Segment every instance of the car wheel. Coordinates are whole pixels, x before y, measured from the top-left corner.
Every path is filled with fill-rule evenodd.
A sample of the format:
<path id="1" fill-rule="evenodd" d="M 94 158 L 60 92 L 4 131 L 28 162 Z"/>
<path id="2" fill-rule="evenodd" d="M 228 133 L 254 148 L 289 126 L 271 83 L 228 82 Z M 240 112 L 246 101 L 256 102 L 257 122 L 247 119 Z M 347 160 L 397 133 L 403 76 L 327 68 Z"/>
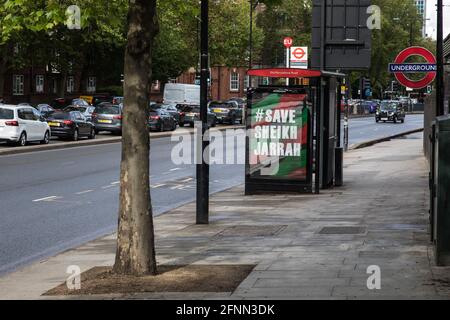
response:
<path id="1" fill-rule="evenodd" d="M 94 132 L 95 130 L 95 134 L 99 134 L 99 130 L 95 129 Z"/>
<path id="2" fill-rule="evenodd" d="M 45 136 L 44 134 L 44 139 L 39 143 L 43 144 L 49 144 L 50 140 L 50 135 L 49 131 L 46 131 Z"/>
<path id="3" fill-rule="evenodd" d="M 91 139 L 95 139 L 96 135 L 96 131 L 93 129 L 91 129 L 91 132 L 88 138 Z"/>
<path id="4" fill-rule="evenodd" d="M 26 146 L 27 142 L 27 136 L 25 132 L 23 132 L 20 137 L 18 143 L 18 145 L 22 147 L 25 146 Z"/>
<path id="5" fill-rule="evenodd" d="M 393 119 L 393 123 L 396 124 L 397 123 L 397 119 L 395 116 Z"/>
<path id="6" fill-rule="evenodd" d="M 160 127 L 160 132 L 164 132 L 164 128 L 165 130 L 163 122 L 161 122 Z"/>
<path id="7" fill-rule="evenodd" d="M 379 123 L 379 119 L 376 119 L 376 123 Z"/>
<path id="8" fill-rule="evenodd" d="M 73 134 L 72 137 L 72 141 L 78 141 L 79 139 L 79 134 L 78 129 L 76 129 Z"/>
<path id="9" fill-rule="evenodd" d="M 179 123 L 180 128 L 181 127 L 184 127 L 185 124 L 182 122 L 183 123 Z"/>

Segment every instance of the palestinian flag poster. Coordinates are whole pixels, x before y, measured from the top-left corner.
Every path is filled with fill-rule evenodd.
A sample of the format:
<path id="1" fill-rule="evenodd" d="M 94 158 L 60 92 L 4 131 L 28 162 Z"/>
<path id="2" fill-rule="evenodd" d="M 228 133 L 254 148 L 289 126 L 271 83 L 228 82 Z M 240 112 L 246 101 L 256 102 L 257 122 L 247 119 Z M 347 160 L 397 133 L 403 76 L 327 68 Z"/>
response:
<path id="1" fill-rule="evenodd" d="M 274 91 L 255 94 L 252 99 L 250 114 L 250 120 L 249 145 L 248 152 L 250 175 L 254 178 L 285 180 L 306 181 L 308 177 L 308 153 L 309 143 L 308 128 L 310 112 L 306 102 L 307 94 Z"/>

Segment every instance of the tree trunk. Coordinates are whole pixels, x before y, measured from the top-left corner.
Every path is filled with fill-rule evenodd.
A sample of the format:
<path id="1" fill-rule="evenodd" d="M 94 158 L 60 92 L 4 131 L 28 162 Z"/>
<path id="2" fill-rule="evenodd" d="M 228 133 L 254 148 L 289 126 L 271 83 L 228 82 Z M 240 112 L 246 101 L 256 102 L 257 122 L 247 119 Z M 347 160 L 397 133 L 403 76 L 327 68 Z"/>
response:
<path id="1" fill-rule="evenodd" d="M 140 275 L 157 274 L 154 244 L 154 234 L 149 179 L 149 156 L 148 111 L 149 96 L 151 80 L 151 53 L 154 37 L 158 30 L 156 14 L 156 0 L 129 0 L 127 45 L 125 54 L 124 75 L 124 108 L 123 119 L 120 199 L 117 249 L 114 268 L 115 274 Z"/>
<path id="2" fill-rule="evenodd" d="M 1 46 L 0 47 L 0 99 L 5 97 L 4 96 L 4 86 L 6 73 L 7 69 L 8 51 L 8 47 L 7 45 L 3 45 Z"/>
<path id="3" fill-rule="evenodd" d="M 65 98 L 66 89 L 67 85 L 67 73 L 65 72 L 61 72 L 60 75 L 59 79 L 58 92 L 58 98 Z"/>

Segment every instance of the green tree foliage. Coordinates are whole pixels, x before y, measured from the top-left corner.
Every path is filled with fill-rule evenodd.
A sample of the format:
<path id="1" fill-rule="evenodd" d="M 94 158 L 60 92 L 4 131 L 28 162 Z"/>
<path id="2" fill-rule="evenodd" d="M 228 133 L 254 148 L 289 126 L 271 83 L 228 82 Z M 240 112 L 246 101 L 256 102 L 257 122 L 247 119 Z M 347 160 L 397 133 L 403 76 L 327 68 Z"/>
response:
<path id="1" fill-rule="evenodd" d="M 387 88 L 393 77 L 388 71 L 388 64 L 393 62 L 398 53 L 411 45 L 426 47 L 434 52 L 435 50 L 433 40 L 422 38 L 422 19 L 418 13 L 413 1 L 409 0 L 399 0 L 395 1 L 385 0 L 375 0 L 372 2 L 381 8 L 381 30 L 373 30 L 372 35 L 372 66 L 368 74 L 370 77 L 375 93 L 379 96 L 382 90 Z M 360 75 L 354 74 L 354 79 Z"/>
<path id="2" fill-rule="evenodd" d="M 276 66 L 285 64 L 285 49 L 283 45 L 283 41 L 284 37 L 289 36 L 294 39 L 294 45 L 303 46 L 310 46 L 311 40 L 311 24 L 312 0 L 282 0 L 284 1 L 269 2 L 265 10 L 257 17 L 258 25 L 263 31 L 264 37 L 261 48 L 260 59 L 261 64 L 267 66 Z"/>

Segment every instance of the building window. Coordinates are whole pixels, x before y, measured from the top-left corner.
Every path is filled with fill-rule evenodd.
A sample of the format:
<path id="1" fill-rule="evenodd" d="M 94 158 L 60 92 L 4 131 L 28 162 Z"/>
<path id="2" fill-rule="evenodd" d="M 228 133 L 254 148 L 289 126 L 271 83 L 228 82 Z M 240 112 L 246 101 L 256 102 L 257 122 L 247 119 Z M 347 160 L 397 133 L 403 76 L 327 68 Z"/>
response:
<path id="1" fill-rule="evenodd" d="M 87 92 L 90 93 L 95 93 L 96 91 L 96 77 L 89 77 L 87 83 Z"/>
<path id="2" fill-rule="evenodd" d="M 67 79 L 67 92 L 69 93 L 73 93 L 75 90 L 75 81 L 73 76 L 69 76 Z"/>
<path id="3" fill-rule="evenodd" d="M 36 78 L 36 93 L 43 93 L 44 91 L 44 75 L 37 75 Z"/>
<path id="4" fill-rule="evenodd" d="M 56 94 L 58 93 L 58 83 L 56 79 L 52 79 L 51 82 L 51 93 Z"/>
<path id="5" fill-rule="evenodd" d="M 245 90 L 246 92 L 249 87 L 249 76 L 245 76 L 244 81 L 244 92 Z"/>
<path id="6" fill-rule="evenodd" d="M 23 95 L 24 93 L 24 75 L 13 75 L 13 95 Z"/>
<path id="7" fill-rule="evenodd" d="M 239 91 L 239 73 L 235 72 L 232 72 L 230 75 L 230 91 L 235 91 L 233 92 Z"/>

